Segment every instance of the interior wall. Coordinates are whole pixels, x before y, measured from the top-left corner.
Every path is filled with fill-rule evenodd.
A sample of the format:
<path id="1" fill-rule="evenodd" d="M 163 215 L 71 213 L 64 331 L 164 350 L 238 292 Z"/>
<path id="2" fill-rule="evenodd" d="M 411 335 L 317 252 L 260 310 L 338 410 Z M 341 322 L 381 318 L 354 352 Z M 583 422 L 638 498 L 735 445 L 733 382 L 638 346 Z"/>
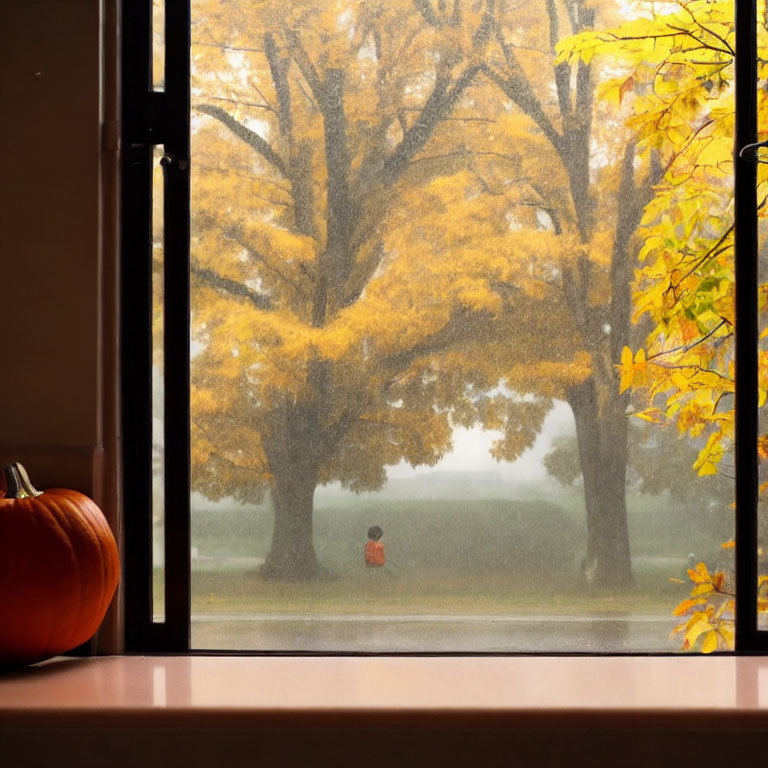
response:
<path id="1" fill-rule="evenodd" d="M 37 488 L 70 487 L 92 496 L 103 509 L 116 532 L 120 529 L 117 401 L 117 271 L 116 267 L 117 153 L 117 30 L 115 0 L 0 0 L 0 153 L 0 345 L 0 462 L 22 461 Z"/>
<path id="2" fill-rule="evenodd" d="M 91 492 L 90 454 L 101 447 L 99 408 L 99 188 L 100 118 L 99 18 L 94 0 L 2 0 L 0 7 L 0 72 L 0 102 L 6 105 L 0 127 L 0 168 L 4 169 L 0 210 L 0 252 L 3 258 L 0 301 L 3 312 L 3 371 L 0 377 L 0 452 L 28 463 L 34 482 L 44 486 L 68 483 Z"/>

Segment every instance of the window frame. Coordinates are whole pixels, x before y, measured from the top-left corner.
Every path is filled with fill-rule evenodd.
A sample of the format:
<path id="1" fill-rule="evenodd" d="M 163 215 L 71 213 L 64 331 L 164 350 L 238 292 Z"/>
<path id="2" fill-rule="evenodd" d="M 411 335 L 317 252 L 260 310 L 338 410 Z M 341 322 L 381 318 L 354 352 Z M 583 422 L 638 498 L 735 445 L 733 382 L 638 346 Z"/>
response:
<path id="1" fill-rule="evenodd" d="M 189 294 L 190 180 L 189 166 L 191 6 L 189 0 L 165 0 L 165 89 L 152 90 L 152 0 L 124 0 L 122 7 L 122 149 L 121 320 L 123 463 L 125 523 L 125 643 L 127 652 L 190 652 L 191 595 L 190 548 L 190 298 Z M 757 181 L 755 156 L 757 136 L 756 0 L 736 0 L 735 102 L 736 110 L 734 183 L 735 215 L 735 363 L 737 372 L 735 389 L 736 607 L 735 655 L 768 653 L 768 631 L 757 629 L 757 506 L 758 498 L 757 443 L 758 432 Z M 165 622 L 152 621 L 152 187 L 153 147 L 163 145 L 164 197 L 164 443 L 166 452 L 164 498 L 173 501 L 165 506 Z M 521 654 L 400 653 L 394 654 L 333 653 L 337 655 L 430 655 L 449 656 Z M 240 655 L 297 655 L 254 650 Z M 200 654 L 234 655 L 241 652 L 221 651 Z M 522 655 L 601 655 L 584 653 Z M 306 652 L 298 655 L 329 655 Z"/>
<path id="2" fill-rule="evenodd" d="M 755 153 L 743 151 L 757 142 L 757 23 L 756 0 L 735 0 L 735 33 L 736 37 L 735 74 L 734 198 L 735 276 L 735 459 L 736 621 L 735 644 L 737 653 L 765 653 L 768 649 L 768 632 L 757 629 L 758 575 L 757 555 L 758 545 L 758 465 L 757 450 L 758 428 L 758 292 L 757 167 Z"/>
<path id="3" fill-rule="evenodd" d="M 152 61 L 152 0 L 124 0 L 122 24 L 122 242 L 121 277 L 123 449 L 125 528 L 125 642 L 127 651 L 185 652 L 189 650 L 190 599 L 189 322 L 189 245 L 190 3 L 186 0 L 165 0 L 165 81 L 163 90 L 153 90 Z M 165 622 L 152 621 L 153 566 L 152 557 L 152 335 L 152 195 L 153 149 L 160 144 L 163 148 L 164 321 L 163 325 L 165 482 L 163 498 L 174 502 L 165 506 Z"/>

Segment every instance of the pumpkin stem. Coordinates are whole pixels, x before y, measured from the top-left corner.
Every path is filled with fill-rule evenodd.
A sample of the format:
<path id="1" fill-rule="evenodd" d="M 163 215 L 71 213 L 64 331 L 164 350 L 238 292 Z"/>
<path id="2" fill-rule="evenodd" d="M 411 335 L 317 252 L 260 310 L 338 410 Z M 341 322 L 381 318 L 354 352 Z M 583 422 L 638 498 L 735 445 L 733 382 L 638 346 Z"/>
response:
<path id="1" fill-rule="evenodd" d="M 34 488 L 24 467 L 19 462 L 14 462 L 4 467 L 2 472 L 5 488 L 5 497 L 17 499 L 30 498 L 43 494 Z"/>

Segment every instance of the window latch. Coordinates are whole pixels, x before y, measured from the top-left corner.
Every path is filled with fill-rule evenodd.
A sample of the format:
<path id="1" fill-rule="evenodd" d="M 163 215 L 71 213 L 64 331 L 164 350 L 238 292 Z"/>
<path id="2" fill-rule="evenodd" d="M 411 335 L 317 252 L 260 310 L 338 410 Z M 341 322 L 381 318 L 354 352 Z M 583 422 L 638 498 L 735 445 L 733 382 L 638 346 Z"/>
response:
<path id="1" fill-rule="evenodd" d="M 760 142 L 747 144 L 740 149 L 737 156 L 741 159 L 754 162 L 767 162 L 758 160 L 758 150 L 761 148 L 768 147 L 768 140 Z"/>
<path id="2" fill-rule="evenodd" d="M 183 171 L 187 169 L 187 160 L 179 157 L 166 151 L 162 157 L 160 163 L 164 170 L 165 170 L 175 165 L 179 170 Z"/>

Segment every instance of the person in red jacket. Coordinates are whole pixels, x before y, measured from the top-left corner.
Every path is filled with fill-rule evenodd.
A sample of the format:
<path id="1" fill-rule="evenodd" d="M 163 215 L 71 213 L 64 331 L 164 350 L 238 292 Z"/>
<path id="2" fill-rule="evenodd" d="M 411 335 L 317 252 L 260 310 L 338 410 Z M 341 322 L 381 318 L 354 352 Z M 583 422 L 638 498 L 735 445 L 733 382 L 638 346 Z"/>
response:
<path id="1" fill-rule="evenodd" d="M 365 557 L 366 565 L 372 568 L 384 566 L 386 561 L 384 550 L 384 545 L 381 540 L 383 533 L 382 528 L 376 525 L 369 528 L 368 533 L 368 540 L 365 546 Z"/>

